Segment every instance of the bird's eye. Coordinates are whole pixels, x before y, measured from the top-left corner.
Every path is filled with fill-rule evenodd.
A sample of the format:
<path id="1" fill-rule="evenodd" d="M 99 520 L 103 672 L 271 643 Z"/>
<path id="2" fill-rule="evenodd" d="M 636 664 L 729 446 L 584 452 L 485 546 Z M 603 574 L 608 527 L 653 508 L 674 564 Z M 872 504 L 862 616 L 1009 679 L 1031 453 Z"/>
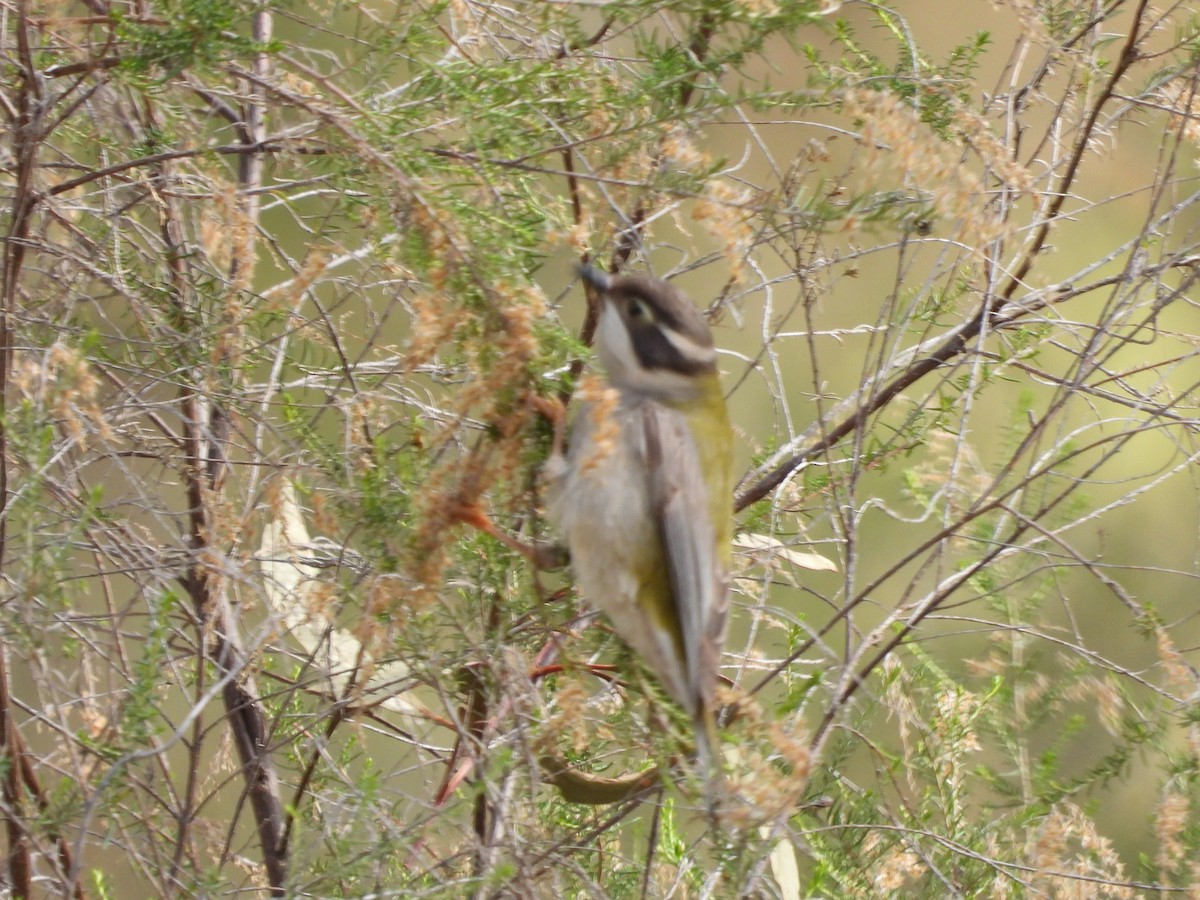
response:
<path id="1" fill-rule="evenodd" d="M 651 317 L 648 309 L 642 301 L 634 300 L 629 303 L 628 312 L 629 318 L 634 321 L 649 320 Z"/>

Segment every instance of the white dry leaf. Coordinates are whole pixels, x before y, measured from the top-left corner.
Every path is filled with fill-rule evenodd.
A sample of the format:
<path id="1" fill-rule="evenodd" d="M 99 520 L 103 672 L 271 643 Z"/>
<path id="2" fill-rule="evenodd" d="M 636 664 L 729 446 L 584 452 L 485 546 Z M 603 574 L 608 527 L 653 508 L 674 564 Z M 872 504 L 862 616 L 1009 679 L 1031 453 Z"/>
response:
<path id="1" fill-rule="evenodd" d="M 781 839 L 774 846 L 769 856 L 769 863 L 772 875 L 778 887 L 780 900 L 801 900 L 801 876 L 794 846 L 788 839 Z M 763 838 L 769 838 L 771 830 L 768 826 L 761 826 L 760 833 Z"/>
<path id="2" fill-rule="evenodd" d="M 309 619 L 307 599 L 320 572 L 317 568 L 299 561 L 299 551 L 311 542 L 292 484 L 285 481 L 274 509 L 277 514 L 265 523 L 258 559 L 264 583 L 264 590 L 272 610 L 279 615 L 287 629 L 291 631 L 307 623 Z M 306 644 L 305 649 L 310 651 L 314 648 Z"/>
<path id="3" fill-rule="evenodd" d="M 837 563 L 815 552 L 795 550 L 773 536 L 756 533 L 743 533 L 736 536 L 733 543 L 736 548 L 746 551 L 756 559 L 766 564 L 784 562 L 799 568 L 815 571 L 838 571 Z"/>
<path id="4" fill-rule="evenodd" d="M 395 660 L 375 667 L 359 641 L 350 631 L 333 627 L 329 617 L 318 611 L 320 604 L 312 602 L 319 587 L 319 568 L 301 561 L 302 557 L 313 552 L 313 545 L 292 483 L 285 480 L 273 509 L 275 513 L 264 526 L 258 560 L 268 602 L 286 630 L 327 678 L 330 699 L 339 699 L 344 696 L 353 673 L 367 671 L 371 674 L 359 694 L 362 705 L 376 705 L 402 714 L 426 717 L 424 708 L 401 693 L 394 693 L 394 685 L 405 682 L 411 672 L 404 663 Z"/>

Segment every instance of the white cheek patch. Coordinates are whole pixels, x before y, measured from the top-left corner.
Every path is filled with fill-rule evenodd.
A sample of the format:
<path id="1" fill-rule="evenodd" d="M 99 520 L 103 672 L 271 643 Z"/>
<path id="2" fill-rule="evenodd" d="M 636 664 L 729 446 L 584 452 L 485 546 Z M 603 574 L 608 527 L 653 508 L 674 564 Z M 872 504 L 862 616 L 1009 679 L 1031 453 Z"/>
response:
<path id="1" fill-rule="evenodd" d="M 619 383 L 634 380 L 641 367 L 634 352 L 629 334 L 619 315 L 607 301 L 602 307 L 597 330 L 596 346 L 600 359 L 612 380 Z"/>

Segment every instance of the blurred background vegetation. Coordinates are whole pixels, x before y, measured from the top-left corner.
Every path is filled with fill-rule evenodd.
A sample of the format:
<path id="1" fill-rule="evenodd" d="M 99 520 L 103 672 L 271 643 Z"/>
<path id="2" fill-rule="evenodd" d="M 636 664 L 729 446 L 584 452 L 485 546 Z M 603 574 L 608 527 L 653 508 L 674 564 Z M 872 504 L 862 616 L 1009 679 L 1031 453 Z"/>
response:
<path id="1" fill-rule="evenodd" d="M 1199 893 L 1200 491 L 1198 487 L 1200 20 L 1188 3 L 754 0 L 245 4 L 224 0 L 4 2 L 1 22 L 4 234 L 0 288 L 0 585 L 0 801 L 7 891 L 13 896 L 598 897 L 1120 897 Z M 727 796 L 707 816 L 684 721 L 572 588 L 569 569 L 544 573 L 455 513 L 472 502 L 523 541 L 553 542 L 541 516 L 540 471 L 552 434 L 530 397 L 570 398 L 591 360 L 577 263 L 671 277 L 710 315 L 738 436 L 738 569 L 725 676 Z"/>

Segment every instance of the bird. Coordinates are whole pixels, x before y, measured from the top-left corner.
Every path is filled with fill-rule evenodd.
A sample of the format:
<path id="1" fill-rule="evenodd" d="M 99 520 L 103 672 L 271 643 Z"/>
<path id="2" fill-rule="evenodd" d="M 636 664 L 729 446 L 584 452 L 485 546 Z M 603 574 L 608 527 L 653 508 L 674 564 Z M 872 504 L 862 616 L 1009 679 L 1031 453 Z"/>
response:
<path id="1" fill-rule="evenodd" d="M 638 653 L 672 698 L 693 719 L 698 764 L 712 772 L 718 766 L 715 697 L 729 608 L 733 521 L 732 434 L 711 331 L 698 309 L 678 288 L 663 279 L 637 274 L 610 275 L 586 265 L 580 273 L 600 301 L 593 348 L 605 373 L 607 390 L 599 398 L 584 402 L 574 416 L 566 452 L 562 452 L 561 426 L 545 468 L 547 518 L 567 544 L 576 585 L 583 598 L 607 617 L 617 635 Z"/>

